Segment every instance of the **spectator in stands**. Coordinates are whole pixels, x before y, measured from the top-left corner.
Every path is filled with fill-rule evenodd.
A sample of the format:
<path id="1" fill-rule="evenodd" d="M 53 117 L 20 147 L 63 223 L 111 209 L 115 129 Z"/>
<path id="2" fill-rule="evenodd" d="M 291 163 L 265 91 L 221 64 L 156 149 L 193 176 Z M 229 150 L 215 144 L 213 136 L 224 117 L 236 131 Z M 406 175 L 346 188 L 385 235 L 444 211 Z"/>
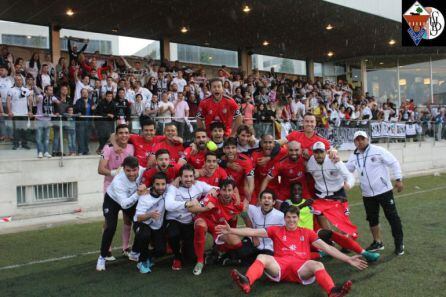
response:
<path id="1" fill-rule="evenodd" d="M 157 134 L 162 134 L 162 131 L 164 131 L 164 125 L 171 122 L 171 118 L 172 116 L 175 112 L 175 108 L 173 103 L 169 101 L 169 97 L 167 92 L 164 92 L 161 97 L 162 101 L 160 103 L 159 101 L 158 118 L 159 118 L 157 130 Z"/>
<path id="2" fill-rule="evenodd" d="M 118 88 L 117 94 L 117 98 L 115 100 L 116 119 L 118 122 L 118 124 L 126 124 L 128 125 L 130 121 L 131 112 L 131 108 L 130 103 L 126 98 L 126 93 L 124 89 L 122 88 Z"/>
<path id="3" fill-rule="evenodd" d="M 79 51 L 76 44 L 72 45 L 71 44 L 71 37 L 69 37 L 67 43 L 68 52 L 70 61 L 69 61 L 71 66 L 72 61 L 77 61 L 79 54 L 83 53 L 86 49 L 88 45 L 88 39 L 81 40 L 84 44 L 80 50 Z"/>
<path id="4" fill-rule="evenodd" d="M 116 107 L 115 102 L 113 102 L 113 91 L 107 91 L 104 100 L 100 101 L 100 102 L 97 106 L 95 113 L 97 115 L 102 116 L 102 119 L 98 119 L 95 123 L 96 128 L 98 136 L 99 143 L 99 147 L 96 151 L 97 154 L 100 154 L 104 146 L 110 137 L 114 130 L 114 121 L 116 117 Z"/>
<path id="5" fill-rule="evenodd" d="M 38 53 L 34 52 L 31 57 L 29 61 L 26 64 L 26 69 L 25 67 L 26 72 L 30 74 L 36 79 L 37 75 L 39 74 L 41 69 L 41 65 L 39 55 Z"/>
<path id="6" fill-rule="evenodd" d="M 51 118 L 54 114 L 54 104 L 59 104 L 59 100 L 54 96 L 53 89 L 53 85 L 47 85 L 44 89 L 44 94 L 37 96 L 37 109 L 35 117 L 36 117 L 36 141 L 38 158 L 44 158 L 42 157 L 50 158 L 52 157 L 49 151 L 50 131 L 52 122 Z"/>
<path id="7" fill-rule="evenodd" d="M 184 133 L 186 124 L 186 119 L 188 122 L 189 112 L 189 107 L 188 103 L 184 100 L 184 96 L 183 93 L 179 92 L 176 101 L 174 101 L 174 118 L 175 126 L 176 124 L 178 130 L 178 134 L 180 137 L 184 137 Z"/>
<path id="8" fill-rule="evenodd" d="M 49 71 L 49 67 L 48 64 L 43 64 L 42 67 L 41 71 L 37 76 L 36 80 L 36 84 L 39 88 L 43 90 L 48 86 L 53 86 L 54 84 L 54 80 L 51 76 Z"/>
<path id="9" fill-rule="evenodd" d="M 6 120 L 3 116 L 4 113 L 8 113 L 7 100 L 9 90 L 14 86 L 14 80 L 13 76 L 8 76 L 8 66 L 7 61 L 8 60 L 4 59 L 5 64 L 0 64 L 0 90 L 1 106 L 0 112 L 3 114 L 0 117 L 0 141 L 4 140 L 8 141 L 12 139 L 12 126 L 10 122 Z"/>
<path id="10" fill-rule="evenodd" d="M 145 110 L 146 102 L 143 98 L 143 95 L 139 93 L 138 93 L 135 98 L 135 102 L 132 104 L 131 105 L 131 116 L 134 117 L 138 117 L 143 114 L 144 110 Z"/>
<path id="11" fill-rule="evenodd" d="M 91 133 L 92 123 L 91 117 L 94 113 L 95 109 L 95 106 L 93 102 L 89 97 L 89 92 L 87 88 L 81 89 L 81 98 L 76 102 L 74 107 L 74 111 L 78 116 L 76 124 L 76 136 L 78 143 L 78 154 L 87 155 L 89 154 L 89 138 Z M 85 115 L 87 117 L 81 117 Z"/>

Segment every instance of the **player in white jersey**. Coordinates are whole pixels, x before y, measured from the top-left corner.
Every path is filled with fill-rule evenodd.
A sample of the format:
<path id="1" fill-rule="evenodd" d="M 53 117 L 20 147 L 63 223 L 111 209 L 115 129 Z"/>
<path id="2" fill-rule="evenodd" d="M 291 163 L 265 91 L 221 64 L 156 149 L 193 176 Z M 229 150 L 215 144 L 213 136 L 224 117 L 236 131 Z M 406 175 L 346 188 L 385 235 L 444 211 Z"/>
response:
<path id="1" fill-rule="evenodd" d="M 117 225 L 119 211 L 122 210 L 124 215 L 132 218 L 135 210 L 135 205 L 138 199 L 137 189 L 140 183 L 145 168 L 139 166 L 138 160 L 132 156 L 127 156 L 123 162 L 123 171 L 116 175 L 109 187 L 104 197 L 103 208 L 103 213 L 105 220 L 105 227 L 103 231 L 101 245 L 100 255 L 97 262 L 96 270 L 101 271 L 105 270 L 105 257 L 106 257 L 114 235 Z"/>
<path id="2" fill-rule="evenodd" d="M 166 221 L 167 235 L 170 247 L 172 248 L 174 255 L 174 259 L 172 267 L 173 270 L 179 270 L 182 268 L 183 254 L 190 258 L 194 258 L 194 251 L 193 244 L 194 234 L 193 215 L 188 209 L 188 205 L 194 200 L 200 200 L 209 193 L 212 193 L 216 197 L 216 187 L 213 187 L 206 183 L 199 181 L 195 181 L 195 168 L 188 164 L 184 164 L 179 171 L 180 184 L 176 191 L 176 195 L 174 197 L 166 199 L 166 211 L 167 209 Z"/>

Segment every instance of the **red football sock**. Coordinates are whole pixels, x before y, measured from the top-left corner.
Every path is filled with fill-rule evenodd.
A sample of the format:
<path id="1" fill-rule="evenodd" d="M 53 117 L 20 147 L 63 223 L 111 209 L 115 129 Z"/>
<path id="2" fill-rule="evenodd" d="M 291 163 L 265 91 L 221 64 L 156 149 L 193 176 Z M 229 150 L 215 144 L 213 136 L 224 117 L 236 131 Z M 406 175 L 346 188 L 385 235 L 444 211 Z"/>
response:
<path id="1" fill-rule="evenodd" d="M 352 251 L 360 255 L 363 250 L 364 250 L 357 242 L 350 238 L 339 233 L 333 231 L 332 234 L 331 239 L 342 247 Z"/>
<path id="2" fill-rule="evenodd" d="M 254 262 L 249 268 L 246 274 L 247 278 L 248 277 L 250 284 L 251 285 L 263 275 L 264 269 L 264 265 L 261 261 L 257 260 L 254 261 Z"/>
<path id="3" fill-rule="evenodd" d="M 197 262 L 204 263 L 204 254 L 205 244 L 206 228 L 202 226 L 196 225 L 194 229 L 194 245 L 195 253 L 197 258 Z"/>
<path id="4" fill-rule="evenodd" d="M 332 279 L 325 269 L 320 269 L 322 270 L 317 270 L 315 273 L 316 280 L 319 285 L 329 294 L 334 286 L 335 286 L 333 281 Z"/>

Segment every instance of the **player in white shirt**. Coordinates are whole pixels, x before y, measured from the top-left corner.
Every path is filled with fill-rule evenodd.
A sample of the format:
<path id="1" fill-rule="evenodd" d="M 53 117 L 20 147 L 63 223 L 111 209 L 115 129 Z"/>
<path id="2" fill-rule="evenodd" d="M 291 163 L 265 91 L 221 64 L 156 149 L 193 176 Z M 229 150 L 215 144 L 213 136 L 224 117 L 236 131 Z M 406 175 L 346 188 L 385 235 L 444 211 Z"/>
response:
<path id="1" fill-rule="evenodd" d="M 209 193 L 217 197 L 215 188 L 204 182 L 199 181 L 195 181 L 195 170 L 190 164 L 184 164 L 179 171 L 179 186 L 174 197 L 168 196 L 165 202 L 167 212 L 166 219 L 167 237 L 174 254 L 174 259 L 172 267 L 173 270 L 180 270 L 182 266 L 183 255 L 194 258 L 194 250 L 193 246 L 194 232 L 193 217 L 192 213 L 188 210 L 187 206 L 191 201 L 196 200 L 200 201 L 203 197 Z"/>
<path id="2" fill-rule="evenodd" d="M 165 208 L 165 200 L 167 196 L 173 196 L 177 193 L 175 187 L 167 185 L 167 178 L 166 174 L 162 172 L 158 172 L 153 177 L 151 187 L 145 190 L 145 185 L 141 185 L 138 191 L 139 197 L 134 218 L 134 224 L 133 228 L 135 233 L 135 237 L 132 251 L 129 255 L 130 260 L 138 261 L 137 267 L 141 273 L 147 273 L 151 272 L 152 261 L 151 257 L 160 257 L 165 254 L 166 244 L 166 239 L 163 227 Z M 154 249 L 150 251 L 148 248 L 151 238 Z"/>
<path id="3" fill-rule="evenodd" d="M 133 217 L 135 210 L 135 205 L 138 199 L 137 189 L 141 181 L 145 168 L 139 166 L 138 159 L 132 156 L 127 156 L 122 163 L 123 170 L 118 174 L 117 174 L 108 188 L 104 197 L 103 208 L 103 213 L 105 220 L 105 224 L 102 236 L 100 255 L 97 262 L 96 270 L 101 271 L 105 270 L 105 263 L 108 252 L 116 230 L 119 211 L 122 210 L 123 214 L 131 218 Z"/>

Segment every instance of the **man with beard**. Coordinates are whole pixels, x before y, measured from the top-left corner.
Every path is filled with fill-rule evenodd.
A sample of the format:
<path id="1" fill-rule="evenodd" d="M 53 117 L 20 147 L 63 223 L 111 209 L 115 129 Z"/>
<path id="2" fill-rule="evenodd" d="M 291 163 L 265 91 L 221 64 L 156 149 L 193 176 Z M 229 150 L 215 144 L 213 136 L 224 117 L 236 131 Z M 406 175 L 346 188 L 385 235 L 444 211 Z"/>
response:
<path id="1" fill-rule="evenodd" d="M 193 270 L 193 275 L 200 275 L 204 266 L 204 254 L 206 233 L 209 232 L 213 237 L 214 242 L 220 250 L 236 250 L 242 247 L 242 242 L 238 236 L 230 235 L 222 235 L 218 236 L 215 231 L 216 226 L 225 222 L 235 228 L 237 225 L 237 215 L 242 212 L 243 206 L 234 181 L 229 179 L 220 181 L 218 193 L 208 194 L 201 203 L 196 200 L 190 202 L 187 206 L 188 210 L 192 213 L 197 214 L 194 225 L 194 245 L 197 262 Z"/>
<path id="2" fill-rule="evenodd" d="M 216 196 L 215 188 L 203 182 L 195 180 L 195 168 L 188 164 L 184 164 L 179 171 L 180 180 L 175 196 L 166 199 L 166 207 L 167 213 L 166 217 L 167 235 L 169 244 L 174 254 L 174 258 L 172 266 L 172 270 L 182 270 L 183 254 L 188 258 L 193 258 L 193 240 L 194 236 L 193 215 L 188 209 L 189 206 L 194 204 L 207 194 L 211 193 Z"/>
<path id="3" fill-rule="evenodd" d="M 167 182 L 170 183 L 177 177 L 181 167 L 181 165 L 176 163 L 172 163 L 171 160 L 169 151 L 165 149 L 161 149 L 155 152 L 156 163 L 154 167 L 150 169 L 148 169 L 144 172 L 142 181 L 148 188 L 152 184 L 154 175 L 159 172 L 163 172 L 167 177 Z"/>
<path id="4" fill-rule="evenodd" d="M 205 163 L 202 169 L 197 171 L 198 180 L 206 183 L 212 186 L 218 187 L 220 181 L 227 179 L 227 174 L 225 170 L 218 165 L 218 161 L 217 156 L 214 152 L 207 152 L 205 158 Z"/>
<path id="5" fill-rule="evenodd" d="M 168 186 L 167 177 L 164 173 L 158 172 L 153 177 L 153 182 L 148 190 L 143 187 L 138 188 L 138 202 L 134 218 L 134 226 L 135 238 L 131 254 L 135 260 L 138 259 L 137 267 L 141 273 L 150 273 L 152 264 L 151 257 L 160 257 L 164 255 L 166 246 L 163 226 L 165 209 L 165 200 L 167 195 L 175 195 L 176 191 L 173 186 Z M 150 252 L 148 248 L 151 238 L 153 243 L 154 249 Z"/>
<path id="6" fill-rule="evenodd" d="M 205 130 L 200 128 L 194 132 L 195 139 L 193 145 L 185 149 L 184 154 L 178 163 L 183 165 L 187 163 L 192 165 L 196 170 L 200 169 L 204 166 L 206 151 L 207 153 L 206 145 L 209 139 L 208 138 Z"/>
<path id="7" fill-rule="evenodd" d="M 261 191 L 260 189 L 263 181 L 274 165 L 285 157 L 287 153 L 287 149 L 283 147 L 281 148 L 279 153 L 275 156 L 271 157 L 275 144 L 274 137 L 271 135 L 267 134 L 262 136 L 260 145 L 262 150 L 257 151 L 252 154 L 252 158 L 255 168 L 255 172 L 254 174 L 256 178 L 255 181 L 254 192 L 250 202 L 252 205 L 256 205 L 257 201 L 258 195 Z M 268 187 L 272 190 L 276 192 L 279 185 L 277 178 L 276 182 Z M 270 157 L 269 161 L 266 162 L 262 162 L 264 157 Z"/>
<path id="8" fill-rule="evenodd" d="M 238 127 L 242 122 L 242 117 L 237 104 L 234 99 L 224 96 L 223 82 L 220 78 L 216 78 L 209 81 L 212 95 L 209 97 L 202 100 L 199 104 L 199 109 L 197 115 L 197 121 L 198 127 L 202 128 L 207 127 L 209 136 L 211 133 L 210 126 L 212 122 L 223 122 L 226 128 L 225 132 L 225 136 L 228 137 L 236 133 Z"/>
<path id="9" fill-rule="evenodd" d="M 274 166 L 263 180 L 263 181 L 259 190 L 261 192 L 266 189 L 272 180 L 277 183 L 280 175 L 280 183 L 278 187 L 276 187 L 276 192 L 277 196 L 276 207 L 280 208 L 280 204 L 288 198 L 289 192 L 292 184 L 297 182 L 302 185 L 303 195 L 304 198 L 310 198 L 310 192 L 308 188 L 305 164 L 305 160 L 301 156 L 301 146 L 299 142 L 295 141 L 288 142 L 288 158 L 284 159 L 279 162 L 274 164 Z"/>
<path id="10" fill-rule="evenodd" d="M 234 180 L 238 189 L 239 189 L 242 200 L 250 201 L 251 199 L 254 188 L 254 168 L 252 160 L 248 156 L 241 154 L 237 153 L 237 140 L 233 137 L 229 137 L 225 142 L 223 147 L 224 155 L 224 161 L 226 161 L 226 166 L 225 170 L 229 178 Z"/>

